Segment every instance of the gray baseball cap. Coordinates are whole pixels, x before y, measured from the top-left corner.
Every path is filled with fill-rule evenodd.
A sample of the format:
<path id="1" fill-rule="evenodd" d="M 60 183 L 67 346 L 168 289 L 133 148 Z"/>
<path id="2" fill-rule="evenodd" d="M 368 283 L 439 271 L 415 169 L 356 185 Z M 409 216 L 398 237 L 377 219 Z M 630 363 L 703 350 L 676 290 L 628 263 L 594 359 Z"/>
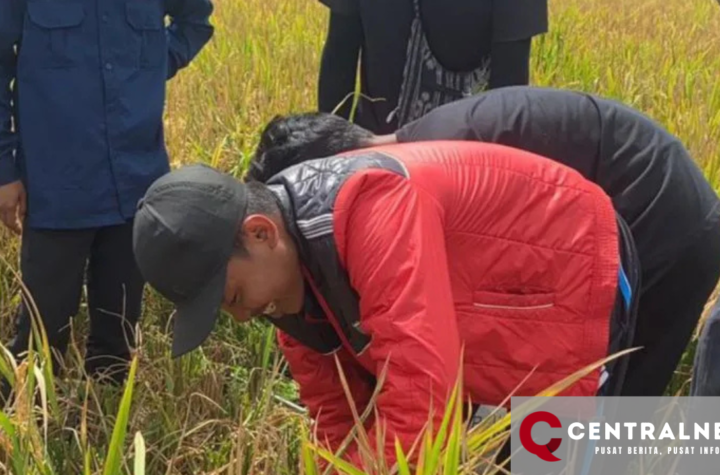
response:
<path id="1" fill-rule="evenodd" d="M 235 237 L 246 211 L 247 203 L 245 186 L 234 178 L 205 165 L 191 165 L 168 173 L 153 183 L 140 201 L 134 222 L 133 239 L 135 258 L 141 273 L 148 283 L 176 306 L 173 334 L 172 355 L 178 357 L 200 346 L 212 332 L 219 314 L 224 294 L 227 265 L 232 254 Z"/>

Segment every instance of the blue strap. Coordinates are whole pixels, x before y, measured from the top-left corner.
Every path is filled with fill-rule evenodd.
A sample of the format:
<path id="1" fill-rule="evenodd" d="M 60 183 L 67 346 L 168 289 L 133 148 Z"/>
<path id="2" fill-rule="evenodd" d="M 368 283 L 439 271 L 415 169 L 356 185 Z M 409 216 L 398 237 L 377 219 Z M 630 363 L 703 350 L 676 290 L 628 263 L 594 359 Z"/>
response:
<path id="1" fill-rule="evenodd" d="M 619 267 L 619 287 L 627 310 L 629 311 L 632 300 L 632 289 L 628 278 L 621 264 Z M 597 441 L 591 440 L 587 447 L 583 462 L 583 466 L 581 471 L 581 475 L 585 475 L 589 472 L 594 455 L 594 449 Z M 604 400 L 601 400 L 596 414 L 599 418 L 603 414 L 604 404 Z"/>
<path id="2" fill-rule="evenodd" d="M 632 289 L 628 278 L 621 264 L 619 267 L 619 287 L 627 310 L 629 310 L 632 300 Z M 587 447 L 583 462 L 583 466 L 581 471 L 581 475 L 587 475 L 590 469 L 592 461 L 594 457 L 594 451 L 596 444 L 596 440 L 591 440 Z M 604 400 L 601 400 L 596 413 L 598 417 L 602 416 L 604 407 Z"/>
<path id="3" fill-rule="evenodd" d="M 626 307 L 626 311 L 630 309 L 632 298 L 632 291 L 629 280 L 621 264 L 619 267 L 619 285 L 622 296 Z"/>

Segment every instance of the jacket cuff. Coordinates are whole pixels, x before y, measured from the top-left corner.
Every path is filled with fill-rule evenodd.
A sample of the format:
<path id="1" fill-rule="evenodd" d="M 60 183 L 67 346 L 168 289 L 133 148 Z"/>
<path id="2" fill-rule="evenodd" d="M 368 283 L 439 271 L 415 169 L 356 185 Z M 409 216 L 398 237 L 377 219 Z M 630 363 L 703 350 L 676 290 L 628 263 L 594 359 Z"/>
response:
<path id="1" fill-rule="evenodd" d="M 549 25 L 548 0 L 504 0 L 493 5 L 493 42 L 508 42 L 525 40 L 548 32 Z"/>
<path id="2" fill-rule="evenodd" d="M 4 156 L 0 156 L 0 186 L 6 185 L 13 182 L 20 180 L 20 174 L 18 168 L 16 167 L 15 160 L 12 153 L 9 153 Z"/>
<path id="3" fill-rule="evenodd" d="M 322 4 L 329 8 L 329 10 L 333 13 L 345 15 L 357 15 L 359 12 L 359 8 L 357 0 L 319 0 Z"/>

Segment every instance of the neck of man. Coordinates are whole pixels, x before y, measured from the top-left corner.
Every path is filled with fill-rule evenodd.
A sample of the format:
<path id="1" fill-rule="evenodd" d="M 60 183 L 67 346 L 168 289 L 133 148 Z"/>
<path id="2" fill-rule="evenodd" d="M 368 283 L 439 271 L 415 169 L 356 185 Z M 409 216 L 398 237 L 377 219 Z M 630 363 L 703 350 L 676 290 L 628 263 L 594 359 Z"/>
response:
<path id="1" fill-rule="evenodd" d="M 370 140 L 370 147 L 378 146 L 394 144 L 398 144 L 397 136 L 394 134 L 390 134 L 388 135 L 379 135 L 373 136 Z"/>

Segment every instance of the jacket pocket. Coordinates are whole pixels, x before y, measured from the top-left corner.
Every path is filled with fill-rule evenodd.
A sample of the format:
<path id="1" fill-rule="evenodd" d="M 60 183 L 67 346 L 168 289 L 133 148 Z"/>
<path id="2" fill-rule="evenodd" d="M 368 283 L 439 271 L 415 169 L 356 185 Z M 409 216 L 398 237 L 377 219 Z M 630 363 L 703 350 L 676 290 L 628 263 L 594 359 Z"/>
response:
<path id="1" fill-rule="evenodd" d="M 473 294 L 473 307 L 479 310 L 495 312 L 517 313 L 519 317 L 523 317 L 535 311 L 549 310 L 555 307 L 555 292 L 534 291 L 528 292 L 515 292 L 475 291 Z"/>
<path id="2" fill-rule="evenodd" d="M 126 5 L 126 19 L 134 34 L 134 52 L 138 67 L 142 69 L 154 69 L 164 67 L 166 63 L 168 52 L 168 40 L 166 35 L 164 19 L 165 15 L 162 6 L 162 2 L 142 0 L 130 0 Z"/>
<path id="3" fill-rule="evenodd" d="M 81 60 L 81 56 L 84 49 L 82 43 L 82 25 L 86 14 L 81 4 L 77 3 L 61 3 L 41 1 L 30 1 L 27 5 L 27 21 L 24 28 L 21 50 L 23 61 L 28 67 L 53 68 L 66 68 L 74 66 Z"/>

